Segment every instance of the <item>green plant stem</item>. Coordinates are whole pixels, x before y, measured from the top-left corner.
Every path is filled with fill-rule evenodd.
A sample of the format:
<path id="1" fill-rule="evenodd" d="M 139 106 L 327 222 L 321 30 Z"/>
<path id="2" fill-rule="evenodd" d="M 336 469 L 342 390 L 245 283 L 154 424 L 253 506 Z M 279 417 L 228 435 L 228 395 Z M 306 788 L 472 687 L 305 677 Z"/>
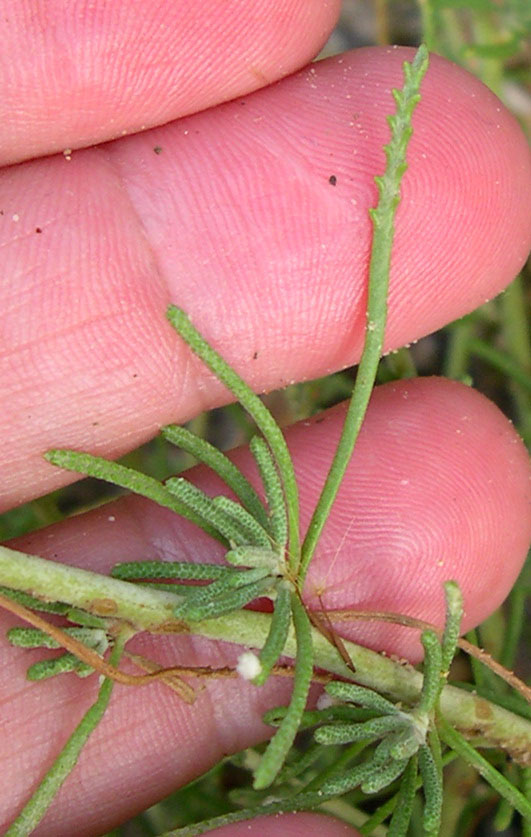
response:
<path id="1" fill-rule="evenodd" d="M 178 624 L 173 615 L 176 595 L 153 590 L 79 568 L 65 565 L 35 556 L 15 551 L 0 545 L 0 584 L 16 590 L 31 591 L 36 596 L 50 602 L 61 601 L 101 616 L 101 607 L 105 606 L 106 614 L 130 624 L 139 630 L 153 630 L 160 627 L 163 622 L 173 623 L 177 629 Z"/>
<path id="2" fill-rule="evenodd" d="M 75 765 L 84 746 L 89 737 L 100 721 L 108 705 L 112 692 L 114 684 L 112 680 L 106 678 L 101 685 L 97 699 L 84 716 L 66 743 L 63 749 L 27 803 L 7 831 L 4 837 L 25 837 L 33 832 L 45 814 L 48 808 L 59 789 Z M 110 656 L 109 662 L 114 666 L 118 665 L 125 644 L 132 634 L 125 628 L 118 637 Z"/>
<path id="3" fill-rule="evenodd" d="M 497 770 L 473 747 L 469 744 L 459 731 L 453 728 L 446 719 L 440 718 L 440 736 L 443 741 L 456 752 L 469 764 L 480 773 L 483 778 L 525 818 L 531 819 L 531 802 L 510 782 Z M 528 757 L 530 751 L 528 748 Z"/>
<path id="4" fill-rule="evenodd" d="M 428 66 L 428 52 L 422 45 L 417 52 L 413 63 L 404 65 L 406 80 L 403 91 L 393 91 L 397 107 L 396 115 L 389 118 L 391 129 L 391 141 L 385 148 L 387 163 L 385 174 L 376 180 L 379 191 L 378 206 L 369 212 L 373 223 L 373 237 L 369 270 L 367 317 L 364 347 L 342 432 L 331 466 L 303 542 L 299 578 L 301 588 L 320 536 L 348 466 L 367 408 L 376 377 L 384 340 L 387 311 L 387 299 L 392 247 L 394 236 L 394 220 L 400 197 L 400 185 L 406 168 L 405 151 L 412 132 L 411 123 L 412 112 L 419 99 L 418 89 Z"/>
<path id="5" fill-rule="evenodd" d="M 64 600 L 75 606 L 90 611 L 96 601 L 107 600 L 114 604 L 114 618 L 124 620 L 136 630 L 163 632 L 183 630 L 212 639 L 221 640 L 259 649 L 264 646 L 269 630 L 272 615 L 249 611 L 240 611 L 200 622 L 186 624 L 174 618 L 175 596 L 30 555 L 0 546 L 0 584 L 18 590 L 31 591 L 34 595 L 49 601 Z M 355 676 L 341 658 L 337 650 L 317 630 L 311 630 L 315 666 L 384 693 L 392 699 L 410 704 L 417 702 L 421 691 L 422 675 L 415 670 L 347 640 L 342 640 L 356 670 Z M 464 731 L 473 730 L 492 746 L 500 746 L 509 751 L 516 761 L 524 764 L 531 751 L 531 722 L 499 706 L 462 689 L 446 685 L 441 694 L 440 705 L 441 712 L 450 724 Z M 294 659 L 296 653 L 295 635 L 290 629 L 283 654 Z"/>
<path id="6" fill-rule="evenodd" d="M 469 359 L 469 341 L 474 333 L 474 323 L 471 318 L 467 316 L 451 325 L 447 330 L 448 345 L 445 356 L 442 372 L 443 376 L 453 379 L 460 380 L 467 374 Z"/>
<path id="7" fill-rule="evenodd" d="M 427 47 L 430 51 L 435 49 L 436 41 L 436 18 L 435 3 L 430 0 L 418 0 L 418 4 L 421 17 L 422 38 Z"/>
<path id="8" fill-rule="evenodd" d="M 502 317 L 502 325 L 504 337 L 509 353 L 522 368 L 531 370 L 531 337 L 528 320 L 526 316 L 526 296 L 521 275 L 518 275 L 499 298 Z"/>

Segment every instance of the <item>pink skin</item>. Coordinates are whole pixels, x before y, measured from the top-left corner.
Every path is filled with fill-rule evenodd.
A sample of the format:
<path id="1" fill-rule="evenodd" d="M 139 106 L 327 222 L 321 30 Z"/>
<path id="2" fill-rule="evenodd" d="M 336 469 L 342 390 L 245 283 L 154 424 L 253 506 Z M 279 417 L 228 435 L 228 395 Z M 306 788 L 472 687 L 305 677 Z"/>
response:
<path id="1" fill-rule="evenodd" d="M 75 61 L 65 63 L 59 36 L 66 25 L 59 2 L 43 26 L 44 4 L 31 3 L 33 17 L 13 12 L 12 69 L 27 81 L 26 121 L 15 115 L 0 126 L 0 145 L 5 162 L 66 147 L 78 147 L 168 120 L 240 94 L 245 99 L 107 145 L 7 168 L 0 175 L 0 239 L 10 281 L 0 287 L 4 349 L 0 355 L 3 509 L 71 480 L 42 461 L 42 451 L 59 444 L 115 457 L 154 435 L 159 427 L 228 400 L 225 392 L 189 353 L 162 318 L 168 300 L 178 302 L 258 392 L 349 365 L 360 355 L 370 228 L 365 213 L 375 198 L 373 175 L 382 169 L 390 86 L 399 84 L 406 50 L 362 50 L 305 70 L 269 89 L 247 95 L 260 84 L 252 68 L 261 67 L 263 84 L 294 70 L 316 52 L 334 21 L 337 4 L 272 2 L 266 30 L 243 3 L 238 33 L 233 34 L 234 9 L 214 27 L 220 6 L 212 2 L 212 33 L 194 57 L 186 90 L 178 82 L 193 56 L 155 32 L 151 55 L 137 51 L 134 36 L 117 45 L 115 33 L 126 24 L 140 36 L 134 3 L 113 4 L 121 23 L 93 11 L 68 15 Z M 519 571 L 530 539 L 530 465 L 521 442 L 499 411 L 472 389 L 434 378 L 381 387 L 374 396 L 353 462 L 321 541 L 305 592 L 311 606 L 320 592 L 327 608 L 376 608 L 403 612 L 442 623 L 442 580 L 457 577 L 465 590 L 467 627 L 478 623 L 503 600 Z M 530 154 L 514 120 L 479 82 L 441 59 L 433 58 L 418 108 L 394 251 L 387 348 L 418 338 L 501 291 L 520 267 L 531 243 L 527 197 L 531 184 Z M 259 719 L 264 709 L 287 699 L 288 683 L 273 681 L 260 690 L 233 679 L 208 683 L 192 709 L 159 684 L 136 690 L 117 686 L 108 712 L 37 835 L 99 834 L 202 772 L 222 757 L 271 734 Z M 94 695 L 96 683 L 68 678 L 34 686 L 23 679 L 32 653 L 4 648 L 0 682 L 0 767 L 11 781 L 0 797 L 0 831 L 10 823 Z M 222 560 L 218 546 L 178 518 L 137 498 L 130 498 L 19 540 L 19 548 L 104 572 L 118 560 L 141 558 Z M 340 430 L 342 407 L 288 431 L 300 482 L 304 525 L 307 521 Z M 198 639 L 138 637 L 135 646 L 165 664 L 233 664 L 239 649 Z M 417 660 L 417 636 L 386 626 L 338 626 L 344 634 Z M 295 835 L 310 821 L 307 815 L 271 820 L 269 833 Z M 198 468 L 192 477 L 210 490 L 220 491 L 217 483 Z M 292 18 L 305 34 L 292 39 L 285 31 Z M 209 54 L 220 60 L 204 84 Z M 233 454 L 242 467 L 250 467 L 247 451 Z M 111 54 L 122 75 L 107 71 Z M 146 78 L 138 97 L 123 101 Z M 245 826 L 233 826 L 226 834 L 248 833 Z M 55 111 L 54 96 L 71 105 Z M 28 36 L 38 45 L 28 53 Z"/>
<path id="2" fill-rule="evenodd" d="M 315 377 L 357 361 L 361 347 L 370 227 L 366 210 L 375 201 L 374 173 L 383 169 L 382 145 L 388 137 L 385 115 L 393 108 L 389 85 L 401 83 L 401 63 L 411 50 L 361 50 L 311 68 L 246 99 L 108 145 L 75 153 L 69 163 L 61 155 L 5 169 L 0 178 L 3 215 L 0 220 L 4 264 L 13 281 L 0 287 L 0 308 L 10 316 L 3 324 L 4 351 L 0 359 L 2 452 L 0 508 L 49 490 L 72 479 L 42 461 L 42 451 L 54 446 L 76 447 L 115 457 L 153 436 L 164 423 L 182 420 L 228 399 L 224 391 L 189 354 L 162 316 L 170 299 L 186 308 L 198 326 L 258 391 L 272 389 L 294 380 Z M 484 86 L 435 56 L 423 86 L 425 100 L 418 110 L 399 219 L 391 285 L 387 349 L 404 344 L 465 313 L 501 290 L 519 269 L 531 245 L 527 190 L 531 175 L 530 153 L 514 120 Z M 332 172 L 339 180 L 334 188 L 327 180 Z"/>
<path id="3" fill-rule="evenodd" d="M 99 143 L 170 121 L 251 92 L 292 73 L 314 57 L 329 36 L 339 14 L 340 0 L 263 0 L 258 4 L 232 0 L 203 0 L 199 3 L 160 3 L 153 0 L 113 0 L 112 4 L 77 0 L 16 0 L 0 0 L 0 13 L 4 29 L 3 73 L 0 79 L 0 96 L 5 110 L 0 129 L 0 164 L 8 164 L 29 158 Z"/>
<path id="4" fill-rule="evenodd" d="M 319 814 L 309 813 L 302 814 L 287 814 L 268 817 L 259 817 L 251 823 L 247 822 L 221 828 L 215 831 L 216 837 L 247 837 L 251 835 L 258 837 L 275 837 L 280 834 L 287 834 L 291 837 L 308 837 L 308 834 L 314 834 L 320 837 L 351 837 L 360 833 L 345 824 Z"/>

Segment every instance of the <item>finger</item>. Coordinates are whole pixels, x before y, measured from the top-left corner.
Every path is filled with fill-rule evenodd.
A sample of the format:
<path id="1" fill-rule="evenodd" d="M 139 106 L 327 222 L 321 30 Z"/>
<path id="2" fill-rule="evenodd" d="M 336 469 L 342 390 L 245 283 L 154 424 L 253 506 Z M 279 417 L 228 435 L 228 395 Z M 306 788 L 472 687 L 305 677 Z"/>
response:
<path id="1" fill-rule="evenodd" d="M 3 74 L 0 78 L 0 94 L 5 116 L 0 127 L 0 164 L 7 164 L 37 156 L 83 147 L 149 128 L 248 93 L 289 74 L 314 57 L 328 37 L 339 15 L 340 0 L 266 0 L 257 5 L 234 0 L 220 4 L 217 0 L 202 0 L 201 4 L 185 2 L 158 3 L 153 0 L 123 0 L 51 4 L 45 0 L 21 0 L 15 6 L 7 0 L 0 2 L 4 30 Z"/>
<path id="2" fill-rule="evenodd" d="M 401 612 L 441 626 L 444 618 L 443 581 L 456 578 L 465 593 L 464 631 L 485 618 L 503 599 L 521 567 L 531 535 L 529 462 L 523 443 L 496 407 L 469 387 L 440 379 L 430 378 L 384 385 L 375 392 L 352 462 L 324 532 L 307 580 L 305 599 L 311 606 Z M 200 774 L 226 754 L 251 745 L 272 733 L 260 720 L 262 711 L 287 699 L 290 685 L 275 677 L 261 690 L 237 680 L 208 681 L 190 708 L 159 684 L 137 689 L 116 687 L 111 709 L 81 758 L 75 779 L 69 780 L 47 822 L 56 829 L 58 811 L 63 812 L 65 834 L 101 830 L 153 803 L 172 789 Z M 117 561 L 145 559 L 222 561 L 223 548 L 174 514 L 136 498 L 127 498 L 20 540 L 17 546 L 29 552 L 105 572 Z M 8 723 L 0 766 L 14 781 L 3 801 L 6 823 L 36 781 L 36 766 L 48 764 L 90 696 L 86 681 L 22 685 L 24 667 L 34 660 L 32 652 L 6 648 L 0 678 L 0 705 Z M 313 508 L 340 430 L 345 408 L 338 407 L 288 430 L 288 441 L 296 464 L 305 526 Z M 144 635 L 133 640 L 136 651 L 165 665 L 235 665 L 240 647 L 186 636 L 150 638 Z M 335 629 L 374 648 L 417 660 L 421 657 L 417 634 L 388 624 L 338 623 Z M 209 494 L 221 491 L 220 481 L 197 468 L 193 477 Z M 234 452 L 235 460 L 256 480 L 247 450 Z"/>
<path id="3" fill-rule="evenodd" d="M 389 138 L 386 116 L 393 108 L 390 85 L 401 85 L 401 63 L 412 51 L 368 49 L 320 64 L 251 97 L 97 150 L 80 151 L 69 163 L 55 158 L 7 169 L 0 182 L 4 210 L 0 230 L 8 281 L 0 289 L 4 348 L 1 366 L 3 507 L 45 492 L 66 480 L 41 459 L 49 447 L 75 447 L 114 457 L 153 436 L 162 424 L 182 420 L 228 399 L 227 393 L 191 356 L 163 318 L 170 298 L 186 309 L 200 329 L 258 392 L 353 364 L 359 357 L 365 322 L 367 268 L 371 231 L 367 211 L 375 199 L 374 174 L 384 167 L 383 143 Z M 500 290 L 519 269 L 531 242 L 528 197 L 531 178 L 530 152 L 515 121 L 483 85 L 446 61 L 433 57 L 415 119 L 415 129 L 398 217 L 390 291 L 387 349 L 406 343 L 467 312 Z"/>
<path id="4" fill-rule="evenodd" d="M 258 835 L 262 837 L 306 837 L 310 832 L 327 837 L 353 837 L 360 834 L 347 824 L 321 814 L 307 813 L 299 814 L 285 814 L 268 817 L 258 817 L 254 820 L 217 829 L 212 833 L 219 837 L 247 837 L 247 835 Z"/>

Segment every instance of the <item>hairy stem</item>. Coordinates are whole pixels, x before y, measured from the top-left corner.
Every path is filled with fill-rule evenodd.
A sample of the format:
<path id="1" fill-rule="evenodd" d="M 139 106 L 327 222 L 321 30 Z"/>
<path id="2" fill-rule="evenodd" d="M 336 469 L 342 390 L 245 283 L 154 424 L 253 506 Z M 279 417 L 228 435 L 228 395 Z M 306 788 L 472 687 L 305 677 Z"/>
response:
<path id="1" fill-rule="evenodd" d="M 28 592 L 37 597 L 50 601 L 62 600 L 93 613 L 104 607 L 111 611 L 114 619 L 127 622 L 133 629 L 162 633 L 180 631 L 259 649 L 263 647 L 269 631 L 271 615 L 249 611 L 242 611 L 195 623 L 184 623 L 171 616 L 176 597 L 161 591 L 151 590 L 129 583 L 12 550 L 6 547 L 0 547 L 0 585 Z M 488 746 L 498 746 L 510 753 L 514 760 L 523 765 L 531 764 L 531 721 L 462 689 L 447 685 L 442 691 L 440 705 L 442 716 L 466 736 L 479 739 Z M 347 640 L 342 641 L 356 669 L 355 675 L 345 663 L 336 648 L 317 630 L 311 629 L 315 666 L 384 693 L 395 701 L 414 703 L 419 699 L 423 676 L 410 666 L 406 666 Z M 290 630 L 283 654 L 295 658 L 296 646 L 294 631 Z"/>

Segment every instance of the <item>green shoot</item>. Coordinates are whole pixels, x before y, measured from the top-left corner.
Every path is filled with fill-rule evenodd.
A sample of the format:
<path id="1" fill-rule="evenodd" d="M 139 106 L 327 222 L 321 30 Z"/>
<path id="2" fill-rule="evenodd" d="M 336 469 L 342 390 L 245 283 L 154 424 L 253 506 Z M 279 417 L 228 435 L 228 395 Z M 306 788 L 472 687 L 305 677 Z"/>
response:
<path id="1" fill-rule="evenodd" d="M 407 167 L 406 151 L 412 132 L 412 118 L 414 109 L 420 99 L 419 89 L 428 66 L 428 51 L 423 44 L 418 50 L 412 64 L 404 63 L 405 84 L 402 91 L 392 90 L 397 107 L 396 114 L 389 117 L 391 140 L 385 148 L 387 164 L 383 177 L 376 178 L 379 192 L 378 206 L 370 212 L 374 230 L 369 271 L 369 281 L 365 343 L 353 391 L 343 429 L 324 487 L 311 519 L 302 547 L 300 582 L 304 580 L 319 538 L 347 468 L 367 409 L 383 347 L 387 310 L 387 298 L 395 215 L 400 199 L 400 184 Z"/>

